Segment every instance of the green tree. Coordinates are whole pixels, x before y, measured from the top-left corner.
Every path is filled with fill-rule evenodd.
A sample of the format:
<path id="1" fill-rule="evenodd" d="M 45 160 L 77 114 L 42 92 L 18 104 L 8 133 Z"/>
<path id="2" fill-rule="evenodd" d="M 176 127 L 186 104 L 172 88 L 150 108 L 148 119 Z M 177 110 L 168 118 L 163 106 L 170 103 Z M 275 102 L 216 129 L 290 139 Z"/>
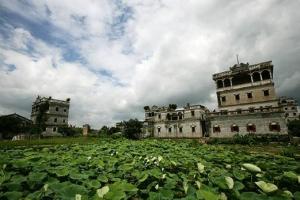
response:
<path id="1" fill-rule="evenodd" d="M 8 117 L 4 117 L 0 118 L 0 133 L 2 133 L 2 137 L 5 139 L 10 139 L 15 135 L 19 134 L 20 133 L 28 133 L 31 128 L 31 124 L 23 123 L 24 122 L 20 119 L 13 116 L 6 116 Z"/>
<path id="2" fill-rule="evenodd" d="M 170 109 L 168 110 L 176 110 L 177 106 L 176 104 L 169 104 L 168 108 Z"/>
<path id="3" fill-rule="evenodd" d="M 290 135 L 300 137 L 300 120 L 292 120 L 294 121 L 290 121 L 288 124 L 288 131 Z"/>
<path id="4" fill-rule="evenodd" d="M 123 122 L 124 124 L 124 134 L 126 138 L 131 139 L 139 139 L 141 135 L 143 124 L 139 120 L 135 119 L 130 119 L 129 121 L 125 121 Z"/>
<path id="5" fill-rule="evenodd" d="M 115 127 L 110 127 L 109 132 L 108 130 L 109 135 L 112 135 L 113 134 L 121 131 L 119 128 Z"/>
<path id="6" fill-rule="evenodd" d="M 47 119 L 48 118 L 46 113 L 49 109 L 49 101 L 44 101 L 46 102 L 42 102 L 38 107 L 38 109 L 36 119 L 36 123 L 33 128 L 32 133 L 37 134 L 41 134 L 42 132 L 46 127 L 46 123 Z"/>
<path id="7" fill-rule="evenodd" d="M 102 127 L 99 131 L 99 135 L 108 135 L 109 133 L 109 128 L 106 126 L 102 126 Z"/>

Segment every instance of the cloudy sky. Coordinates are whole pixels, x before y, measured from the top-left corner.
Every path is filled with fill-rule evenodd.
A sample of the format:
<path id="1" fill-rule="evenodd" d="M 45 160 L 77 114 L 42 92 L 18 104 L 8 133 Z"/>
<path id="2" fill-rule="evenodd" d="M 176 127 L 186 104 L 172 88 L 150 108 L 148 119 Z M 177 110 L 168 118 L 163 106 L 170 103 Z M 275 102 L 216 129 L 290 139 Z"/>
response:
<path id="1" fill-rule="evenodd" d="M 272 60 L 275 67 L 275 84 L 278 96 L 287 95 L 300 100 L 300 1 L 296 0 L 217 0 L 57 0 L 29 0 L 0 0 L 0 114 L 19 113 L 29 118 L 32 104 L 38 94 L 60 99 L 71 98 L 70 123 L 80 126 L 85 123 L 89 123 L 95 128 L 131 118 L 143 119 L 143 105 L 162 105 L 172 103 L 184 105 L 188 102 L 195 104 L 200 103 L 212 109 L 216 107 L 215 87 L 211 74 L 227 69 L 236 63 L 236 53 L 242 62 L 254 63 Z"/>

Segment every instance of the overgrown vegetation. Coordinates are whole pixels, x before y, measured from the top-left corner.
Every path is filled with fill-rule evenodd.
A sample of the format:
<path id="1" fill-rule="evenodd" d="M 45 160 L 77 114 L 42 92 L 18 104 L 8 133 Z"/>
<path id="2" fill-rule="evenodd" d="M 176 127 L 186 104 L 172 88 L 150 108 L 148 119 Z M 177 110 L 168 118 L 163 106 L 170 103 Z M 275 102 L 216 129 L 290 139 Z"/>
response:
<path id="1" fill-rule="evenodd" d="M 31 124 L 24 124 L 22 120 L 18 118 L 16 118 L 12 116 L 13 117 L 6 117 L 0 118 L 0 133 L 2 134 L 2 138 L 5 139 L 10 139 L 15 135 L 22 133 L 29 133 L 32 127 L 31 128 Z"/>
<path id="2" fill-rule="evenodd" d="M 129 121 L 125 121 L 123 122 L 124 124 L 124 136 L 129 139 L 137 139 L 141 138 L 142 126 L 143 128 L 142 122 L 138 121 L 140 120 L 134 119 L 130 119 Z"/>
<path id="3" fill-rule="evenodd" d="M 288 130 L 290 135 L 293 136 L 300 137 L 300 120 L 293 120 L 292 122 L 291 120 L 288 124 Z"/>
<path id="4" fill-rule="evenodd" d="M 201 145 L 185 140 L 174 141 L 170 140 L 145 140 L 141 141 L 125 140 L 101 140 L 94 138 L 95 143 L 85 144 L 67 144 L 51 146 L 39 146 L 4 148 L 0 151 L 0 199 L 117 199 L 196 199 L 217 200 L 228 199 L 233 200 L 238 199 L 242 200 L 285 199 L 300 199 L 299 184 L 300 162 L 290 157 L 265 154 L 264 152 L 256 153 L 247 152 L 240 148 L 234 149 L 229 146 Z"/>

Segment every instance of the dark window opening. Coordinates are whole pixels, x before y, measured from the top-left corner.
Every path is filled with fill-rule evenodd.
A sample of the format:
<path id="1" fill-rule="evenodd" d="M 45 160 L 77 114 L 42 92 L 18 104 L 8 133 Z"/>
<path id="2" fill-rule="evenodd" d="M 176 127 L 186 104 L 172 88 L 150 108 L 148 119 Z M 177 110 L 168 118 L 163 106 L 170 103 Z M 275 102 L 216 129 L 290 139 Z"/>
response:
<path id="1" fill-rule="evenodd" d="M 179 127 L 179 132 L 182 133 L 183 128 L 181 127 Z"/>
<path id="2" fill-rule="evenodd" d="M 285 109 L 286 110 L 288 110 L 287 106 Z"/>
<path id="3" fill-rule="evenodd" d="M 260 74 L 258 72 L 254 72 L 252 75 L 254 83 L 255 82 L 260 81 Z"/>
<path id="4" fill-rule="evenodd" d="M 271 123 L 270 122 L 269 129 L 270 131 L 279 132 L 280 132 L 280 125 L 277 123 L 273 123 L 275 122 Z"/>
<path id="5" fill-rule="evenodd" d="M 169 128 L 168 131 L 170 134 L 172 132 L 172 128 Z"/>
<path id="6" fill-rule="evenodd" d="M 250 107 L 249 110 L 250 113 L 254 113 L 255 109 L 252 107 Z"/>
<path id="7" fill-rule="evenodd" d="M 194 134 L 195 130 L 195 127 L 192 127 L 192 131 Z"/>
<path id="8" fill-rule="evenodd" d="M 53 130 L 53 132 L 56 132 L 56 127 L 54 127 Z"/>
<path id="9" fill-rule="evenodd" d="M 264 96 L 269 96 L 269 90 L 263 90 Z"/>
<path id="10" fill-rule="evenodd" d="M 224 87 L 230 87 L 231 86 L 230 81 L 229 79 L 225 79 L 224 82 Z"/>
<path id="11" fill-rule="evenodd" d="M 262 79 L 265 80 L 271 79 L 269 71 L 265 70 L 262 72 Z"/>
<path id="12" fill-rule="evenodd" d="M 220 126 L 215 126 L 214 125 L 213 130 L 214 133 L 221 132 Z"/>
<path id="13" fill-rule="evenodd" d="M 180 121 L 181 119 L 182 121 L 183 116 L 184 115 L 180 112 L 178 115 Z"/>
<path id="14" fill-rule="evenodd" d="M 235 98 L 237 101 L 240 100 L 240 96 L 241 95 L 237 94 L 236 93 Z"/>
<path id="15" fill-rule="evenodd" d="M 227 115 L 228 113 L 228 111 L 226 110 L 221 110 L 221 115 Z"/>
<path id="16" fill-rule="evenodd" d="M 161 128 L 159 126 L 157 129 L 158 133 L 160 133 Z"/>
<path id="17" fill-rule="evenodd" d="M 251 77 L 250 75 L 246 73 L 241 73 L 243 74 L 239 74 L 233 77 L 232 82 L 233 86 L 242 84 L 251 83 Z"/>
<path id="18" fill-rule="evenodd" d="M 295 116 L 298 114 L 294 113 L 293 112 L 294 116 Z"/>
<path id="19" fill-rule="evenodd" d="M 60 108 L 56 107 L 56 111 L 59 111 L 59 109 Z"/>
<path id="20" fill-rule="evenodd" d="M 217 83 L 217 87 L 219 88 L 223 88 L 223 81 L 222 80 L 218 80 Z"/>
<path id="21" fill-rule="evenodd" d="M 226 102 L 226 97 L 224 96 L 221 97 L 222 102 Z"/>
<path id="22" fill-rule="evenodd" d="M 192 110 L 191 112 L 191 116 L 194 116 L 195 115 L 195 111 Z"/>
<path id="23" fill-rule="evenodd" d="M 161 114 L 160 115 L 159 113 L 158 118 L 161 119 Z"/>
<path id="24" fill-rule="evenodd" d="M 171 116 L 168 112 L 167 116 L 167 120 L 171 120 Z"/>
<path id="25" fill-rule="evenodd" d="M 57 122 L 57 118 L 56 119 L 55 117 L 54 122 Z"/>
<path id="26" fill-rule="evenodd" d="M 67 112 L 67 109 L 64 109 L 64 112 Z"/>
<path id="27" fill-rule="evenodd" d="M 247 127 L 247 131 L 250 132 L 256 132 L 256 126 L 253 124 L 248 124 Z"/>
<path id="28" fill-rule="evenodd" d="M 291 107 L 292 110 L 296 110 L 296 107 Z"/>
<path id="29" fill-rule="evenodd" d="M 64 123 L 67 121 L 64 119 L 63 122 Z"/>
<path id="30" fill-rule="evenodd" d="M 247 93 L 247 97 L 250 98 L 252 98 L 252 96 L 253 98 L 252 93 Z"/>
<path id="31" fill-rule="evenodd" d="M 241 114 L 242 113 L 242 109 L 237 109 L 237 114 Z"/>
<path id="32" fill-rule="evenodd" d="M 234 125 L 231 126 L 231 132 L 239 132 L 239 127 L 238 126 L 234 124 Z"/>

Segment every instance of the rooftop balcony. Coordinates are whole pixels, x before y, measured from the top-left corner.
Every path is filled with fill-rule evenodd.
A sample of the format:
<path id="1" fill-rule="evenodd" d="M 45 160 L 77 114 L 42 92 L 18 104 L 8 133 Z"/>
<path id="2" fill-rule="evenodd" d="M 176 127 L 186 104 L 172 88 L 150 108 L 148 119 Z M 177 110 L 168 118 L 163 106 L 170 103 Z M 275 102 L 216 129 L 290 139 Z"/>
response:
<path id="1" fill-rule="evenodd" d="M 251 114 L 266 113 L 279 112 L 283 112 L 283 111 L 282 107 L 265 107 L 263 108 L 249 109 L 245 110 L 239 109 L 235 111 L 226 111 L 214 112 L 208 113 L 209 118 L 210 117 L 221 116 L 230 116 L 247 115 Z"/>

